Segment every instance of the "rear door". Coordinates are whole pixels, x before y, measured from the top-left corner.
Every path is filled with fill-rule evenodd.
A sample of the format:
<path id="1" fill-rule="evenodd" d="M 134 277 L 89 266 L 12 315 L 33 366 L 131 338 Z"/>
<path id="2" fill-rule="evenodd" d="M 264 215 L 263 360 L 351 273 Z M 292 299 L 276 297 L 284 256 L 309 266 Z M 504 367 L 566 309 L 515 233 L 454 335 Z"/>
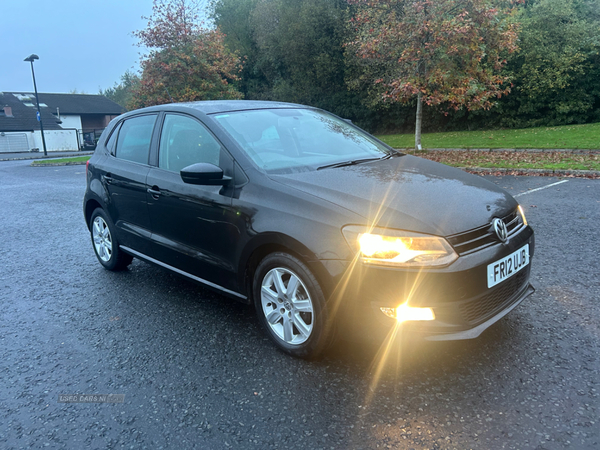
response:
<path id="1" fill-rule="evenodd" d="M 148 251 L 150 244 L 151 226 L 147 203 L 146 180 L 150 167 L 148 163 L 150 149 L 156 121 L 158 114 L 147 114 L 128 118 L 118 125 L 111 135 L 107 144 L 109 155 L 97 165 L 97 169 L 101 171 L 101 179 L 108 193 L 107 206 L 108 212 L 116 227 L 119 241 L 123 245 L 144 252 Z"/>

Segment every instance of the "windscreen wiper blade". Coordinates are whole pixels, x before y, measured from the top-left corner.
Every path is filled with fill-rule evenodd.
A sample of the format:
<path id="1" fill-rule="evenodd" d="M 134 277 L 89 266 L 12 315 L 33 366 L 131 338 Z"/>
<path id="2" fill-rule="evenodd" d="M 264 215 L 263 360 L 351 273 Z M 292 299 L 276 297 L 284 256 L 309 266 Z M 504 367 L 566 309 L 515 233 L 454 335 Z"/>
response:
<path id="1" fill-rule="evenodd" d="M 387 159 L 391 159 L 393 157 L 401 156 L 405 156 L 406 154 L 399 151 L 395 149 L 390 149 L 390 153 L 387 154 L 381 158 L 379 158 L 383 160 Z"/>
<path id="2" fill-rule="evenodd" d="M 368 158 L 346 161 L 329 164 L 322 166 L 319 167 L 315 170 L 319 170 L 327 168 L 333 168 L 349 166 L 355 165 L 366 162 L 377 161 L 386 158 L 385 156 L 381 158 Z"/>

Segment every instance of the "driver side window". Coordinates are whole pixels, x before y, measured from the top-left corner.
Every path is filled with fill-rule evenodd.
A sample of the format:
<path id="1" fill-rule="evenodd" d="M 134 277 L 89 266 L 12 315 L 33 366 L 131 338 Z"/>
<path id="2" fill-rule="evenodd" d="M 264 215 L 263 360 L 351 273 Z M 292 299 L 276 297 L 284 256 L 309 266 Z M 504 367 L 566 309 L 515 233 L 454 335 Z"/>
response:
<path id="1" fill-rule="evenodd" d="M 196 163 L 210 163 L 218 166 L 220 161 L 221 146 L 205 127 L 198 121 L 190 117 L 178 114 L 166 114 L 161 135 L 159 153 L 159 168 L 179 173 L 181 169 Z"/>

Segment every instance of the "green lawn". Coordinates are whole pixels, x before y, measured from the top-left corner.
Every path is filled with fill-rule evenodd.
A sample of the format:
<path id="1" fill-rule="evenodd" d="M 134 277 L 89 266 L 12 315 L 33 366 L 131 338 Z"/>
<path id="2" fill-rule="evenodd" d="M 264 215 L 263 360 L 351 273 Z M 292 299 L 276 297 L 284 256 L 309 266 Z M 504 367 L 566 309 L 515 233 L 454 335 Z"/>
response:
<path id="1" fill-rule="evenodd" d="M 463 148 L 467 149 L 480 148 L 510 148 L 525 149 L 529 148 L 544 149 L 600 149 L 600 122 L 595 124 L 575 125 L 522 129 L 509 129 L 503 130 L 452 132 L 440 133 L 428 133 L 422 135 L 422 148 Z M 394 135 L 381 135 L 377 137 L 394 148 L 414 148 L 414 134 L 396 134 Z"/>
<path id="2" fill-rule="evenodd" d="M 86 162 L 90 159 L 91 155 L 84 156 L 65 158 L 57 158 L 38 160 L 33 160 L 32 165 L 42 165 L 63 164 L 68 164 L 66 163 L 74 164 L 78 163 L 82 164 Z"/>

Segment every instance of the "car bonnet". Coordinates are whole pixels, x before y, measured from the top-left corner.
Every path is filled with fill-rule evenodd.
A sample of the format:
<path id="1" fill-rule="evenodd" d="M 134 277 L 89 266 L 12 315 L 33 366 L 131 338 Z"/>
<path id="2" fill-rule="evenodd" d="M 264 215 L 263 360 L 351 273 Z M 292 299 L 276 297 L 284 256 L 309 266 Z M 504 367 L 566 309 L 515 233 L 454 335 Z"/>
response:
<path id="1" fill-rule="evenodd" d="M 489 181 L 461 170 L 409 155 L 344 167 L 282 175 L 270 175 L 271 179 L 350 210 L 364 217 L 367 225 L 407 230 L 436 235 L 447 236 L 466 231 L 490 223 L 494 217 L 503 217 L 516 208 L 517 202 L 509 193 Z"/>

